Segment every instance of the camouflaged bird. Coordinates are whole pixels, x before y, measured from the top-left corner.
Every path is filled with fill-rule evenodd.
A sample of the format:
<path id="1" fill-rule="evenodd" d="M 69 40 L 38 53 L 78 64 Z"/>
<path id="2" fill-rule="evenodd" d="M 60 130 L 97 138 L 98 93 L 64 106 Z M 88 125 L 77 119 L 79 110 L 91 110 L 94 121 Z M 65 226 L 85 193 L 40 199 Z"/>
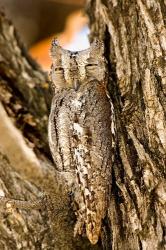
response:
<path id="1" fill-rule="evenodd" d="M 66 182 L 69 191 L 73 192 L 75 207 L 77 208 L 75 212 L 77 219 L 74 230 L 74 235 L 86 233 L 87 236 L 92 244 L 96 244 L 100 236 L 102 221 L 106 215 L 110 194 L 111 178 L 112 156 L 112 112 L 109 98 L 107 94 L 106 66 L 103 54 L 104 50 L 103 44 L 98 41 L 94 41 L 91 45 L 89 49 L 77 52 L 73 52 L 63 49 L 55 39 L 52 43 L 51 52 L 52 63 L 50 75 L 53 89 L 53 96 L 50 115 L 48 129 L 50 149 L 57 169 L 61 174 L 65 173 Z"/>

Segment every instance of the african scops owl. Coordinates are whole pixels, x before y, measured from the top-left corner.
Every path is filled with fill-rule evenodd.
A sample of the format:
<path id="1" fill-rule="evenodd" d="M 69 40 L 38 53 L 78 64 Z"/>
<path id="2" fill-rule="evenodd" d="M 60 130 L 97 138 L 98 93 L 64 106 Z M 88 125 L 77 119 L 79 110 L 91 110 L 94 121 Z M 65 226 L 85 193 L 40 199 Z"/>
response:
<path id="1" fill-rule="evenodd" d="M 68 188 L 73 194 L 75 203 L 77 208 L 76 213 L 77 220 L 74 230 L 74 235 L 85 232 L 91 243 L 96 244 L 100 236 L 102 221 L 106 215 L 110 193 L 111 177 L 111 169 L 112 139 L 111 126 L 112 120 L 110 102 L 107 93 L 106 68 L 104 56 L 103 57 L 104 49 L 102 43 L 98 41 L 94 41 L 91 45 L 89 49 L 77 52 L 73 52 L 63 49 L 55 40 L 52 42 L 51 53 L 52 63 L 50 75 L 53 88 L 53 96 L 49 121 L 48 131 L 50 148 L 57 170 L 65 176 Z"/>

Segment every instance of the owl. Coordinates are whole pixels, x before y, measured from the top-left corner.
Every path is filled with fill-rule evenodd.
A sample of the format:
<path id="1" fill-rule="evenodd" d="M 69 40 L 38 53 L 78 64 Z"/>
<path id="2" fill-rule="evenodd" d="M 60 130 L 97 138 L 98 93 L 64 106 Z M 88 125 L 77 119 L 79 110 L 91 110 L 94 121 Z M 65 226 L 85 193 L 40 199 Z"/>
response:
<path id="1" fill-rule="evenodd" d="M 88 49 L 83 51 L 73 52 L 63 49 L 54 39 L 50 52 L 52 60 L 52 64 L 50 74 L 50 78 L 52 83 L 53 95 L 48 127 L 48 133 L 50 150 L 55 163 L 55 167 L 65 179 L 68 190 L 73 193 L 73 197 L 75 205 L 75 213 L 77 219 L 74 230 L 74 234 L 86 235 L 92 244 L 96 244 L 100 236 L 102 223 L 107 211 L 110 193 L 111 180 L 112 152 L 112 134 L 111 130 L 112 122 L 112 115 L 109 97 L 107 94 L 106 65 L 104 57 L 104 48 L 102 43 L 98 41 L 94 41 Z"/>

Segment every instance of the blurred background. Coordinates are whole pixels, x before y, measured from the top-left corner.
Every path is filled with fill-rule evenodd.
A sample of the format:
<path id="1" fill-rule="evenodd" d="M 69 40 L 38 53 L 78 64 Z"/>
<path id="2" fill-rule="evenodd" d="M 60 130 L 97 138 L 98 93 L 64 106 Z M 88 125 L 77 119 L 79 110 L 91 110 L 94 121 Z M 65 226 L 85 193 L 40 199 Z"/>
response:
<path id="1" fill-rule="evenodd" d="M 19 33 L 24 43 L 28 49 L 33 58 L 36 59 L 43 69 L 47 71 L 50 67 L 51 61 L 49 55 L 49 50 L 52 38 L 55 37 L 57 38 L 61 46 L 67 49 L 75 51 L 85 49 L 89 47 L 88 32 L 89 34 L 88 24 L 88 20 L 84 12 L 85 0 L 27 0 L 29 1 L 21 0 L 0 0 L 0 9 L 5 11 L 6 15 L 11 19 Z"/>

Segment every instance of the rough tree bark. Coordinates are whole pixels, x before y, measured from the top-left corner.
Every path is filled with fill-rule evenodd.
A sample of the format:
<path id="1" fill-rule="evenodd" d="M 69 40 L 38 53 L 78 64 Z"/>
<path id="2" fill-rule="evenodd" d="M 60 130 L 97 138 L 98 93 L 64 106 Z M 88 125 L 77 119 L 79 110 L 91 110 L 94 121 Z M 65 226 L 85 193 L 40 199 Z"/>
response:
<path id="1" fill-rule="evenodd" d="M 99 249 L 98 246 L 91 247 L 89 241 L 80 237 L 73 238 L 73 230 L 75 219 L 70 204 L 70 195 L 66 193 L 64 181 L 60 178 L 53 165 L 51 157 L 49 152 L 47 138 L 47 122 L 51 97 L 49 93 L 49 86 L 46 74 L 40 68 L 27 54 L 21 43 L 13 26 L 1 12 L 0 17 L 0 114 L 0 195 L 18 200 L 23 200 L 32 201 L 41 197 L 41 193 L 46 193 L 46 195 L 52 202 L 51 218 L 45 206 L 40 210 L 31 209 L 25 210 L 11 210 L 7 209 L 8 203 L 0 202 L 1 208 L 0 214 L 2 219 L 0 223 L 0 249 Z M 44 200 L 46 206 L 48 201 Z"/>
<path id="2" fill-rule="evenodd" d="M 10 213 L 2 210 L 0 226 L 0 249 L 119 249 L 133 250 L 142 249 L 147 250 L 166 249 L 166 192 L 165 171 L 166 159 L 165 155 L 166 147 L 166 124 L 165 120 L 166 102 L 166 79 L 165 75 L 166 61 L 166 36 L 165 25 L 166 3 L 161 0 L 138 0 L 132 1 L 100 0 L 88 1 L 87 10 L 90 18 L 91 38 L 98 37 L 105 42 L 105 56 L 108 62 L 109 80 L 108 87 L 115 111 L 117 131 L 117 142 L 115 162 L 113 166 L 113 179 L 111 199 L 107 217 L 104 221 L 100 242 L 95 246 L 91 246 L 86 238 L 73 238 L 73 230 L 75 219 L 70 203 L 70 196 L 64 189 L 64 180 L 60 179 L 58 174 L 55 170 L 49 152 L 47 140 L 47 121 L 50 102 L 49 85 L 46 76 L 26 53 L 11 23 L 1 14 L 0 19 L 0 98 L 1 102 L 0 109 L 0 194 L 10 198 L 26 200 L 32 200 L 40 196 L 40 192 L 45 192 L 52 202 L 51 217 L 46 208 L 39 210 L 15 210 Z"/>
<path id="3" fill-rule="evenodd" d="M 114 103 L 116 118 L 118 143 L 117 144 L 116 161 L 113 167 L 113 181 L 111 203 L 108 212 L 108 220 L 110 232 L 107 235 L 112 245 L 112 249 L 166 249 L 166 183 L 165 179 L 166 171 L 166 122 L 165 118 L 166 106 L 166 101 L 165 97 L 166 93 L 166 31 L 165 26 L 166 2 L 158 0 L 137 0 L 133 1 L 125 0 L 113 1 L 105 0 L 106 1 L 97 0 L 95 1 L 89 1 L 89 12 L 91 28 L 91 37 L 97 36 L 104 40 L 106 47 L 105 55 L 108 61 L 108 69 L 110 73 L 109 89 L 111 97 Z"/>

